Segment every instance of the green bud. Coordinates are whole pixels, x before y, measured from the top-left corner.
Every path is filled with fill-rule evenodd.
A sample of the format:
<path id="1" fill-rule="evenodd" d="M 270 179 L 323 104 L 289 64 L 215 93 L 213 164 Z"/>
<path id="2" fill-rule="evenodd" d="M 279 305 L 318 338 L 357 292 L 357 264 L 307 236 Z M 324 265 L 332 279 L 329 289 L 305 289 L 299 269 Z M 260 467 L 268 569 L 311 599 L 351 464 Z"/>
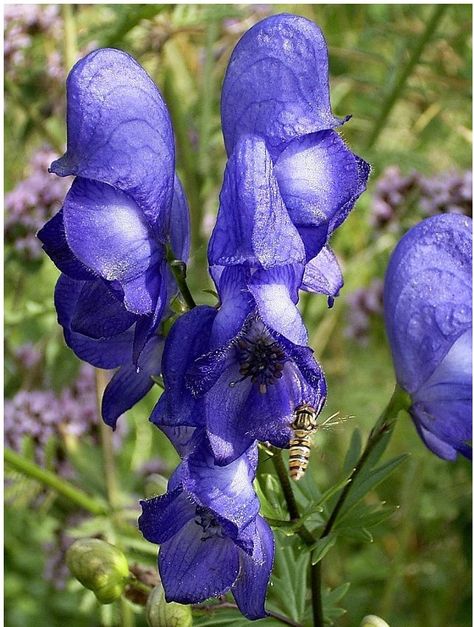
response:
<path id="1" fill-rule="evenodd" d="M 172 602 L 168 604 L 165 599 L 163 587 L 160 585 L 153 589 L 148 598 L 146 606 L 146 617 L 149 627 L 192 627 L 193 622 L 192 617 L 191 607 Z"/>
<path id="2" fill-rule="evenodd" d="M 366 615 L 362 620 L 360 627 L 390 627 L 386 621 L 385 621 L 381 618 L 375 615 Z"/>
<path id="3" fill-rule="evenodd" d="M 159 474 L 155 473 L 148 476 L 145 482 L 144 491 L 146 498 L 151 498 L 155 496 L 159 496 L 165 494 L 167 491 L 168 483 L 168 479 Z"/>
<path id="4" fill-rule="evenodd" d="M 70 571 L 84 587 L 93 591 L 100 603 L 105 604 L 111 603 L 120 597 L 127 582 L 129 575 L 128 563 L 123 553 L 114 546 L 100 539 L 78 539 L 68 550 L 66 554 L 66 562 Z"/>

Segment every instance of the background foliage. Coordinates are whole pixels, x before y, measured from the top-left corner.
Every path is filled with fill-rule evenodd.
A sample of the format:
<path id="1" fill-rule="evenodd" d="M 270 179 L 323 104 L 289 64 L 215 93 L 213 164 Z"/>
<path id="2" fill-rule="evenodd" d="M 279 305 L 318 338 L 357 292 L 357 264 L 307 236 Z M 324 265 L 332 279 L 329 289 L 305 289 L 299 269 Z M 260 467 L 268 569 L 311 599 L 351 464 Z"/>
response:
<path id="1" fill-rule="evenodd" d="M 261 17 L 284 11 L 304 15 L 321 25 L 329 45 L 333 110 L 338 115 L 354 115 L 341 132 L 353 150 L 374 165 L 369 189 L 331 243 L 343 264 L 346 284 L 332 311 L 326 309 L 324 298 L 304 296 L 301 303 L 313 347 L 327 374 L 330 395 L 324 416 L 337 412 L 351 418 L 317 436 L 305 489 L 312 485 L 319 495 L 344 477 L 343 462 L 355 429 L 365 436 L 389 398 L 393 387 L 393 372 L 381 317 L 380 284 L 390 252 L 403 232 L 429 213 L 447 209 L 468 211 L 470 183 L 464 171 L 471 169 L 471 7 L 467 5 L 181 5 L 12 5 L 5 8 L 5 163 L 6 201 L 5 326 L 6 444 L 102 501 L 108 494 L 102 470 L 103 452 L 94 401 L 94 377 L 64 345 L 52 303 L 57 271 L 35 244 L 33 233 L 59 206 L 65 187 L 45 171 L 52 155 L 64 151 L 65 77 L 72 64 L 76 45 L 82 54 L 101 46 L 119 47 L 131 53 L 145 66 L 162 91 L 169 106 L 176 133 L 178 167 L 192 210 L 193 248 L 188 277 L 197 301 L 213 303 L 205 262 L 206 242 L 214 222 L 225 159 L 219 116 L 219 95 L 226 64 L 238 37 Z M 386 501 L 389 514 L 377 526 L 341 539 L 324 562 L 323 575 L 333 619 L 341 626 L 357 625 L 366 613 L 380 614 L 394 627 L 458 627 L 470 625 L 470 465 L 462 459 L 452 465 L 437 459 L 424 448 L 406 416 L 398 425 L 390 445 L 390 456 L 410 452 L 409 459 L 365 498 L 366 506 Z M 63 562 L 63 551 L 73 537 L 97 535 L 120 543 L 130 562 L 154 569 L 156 547 L 143 541 L 133 526 L 138 514 L 138 498 L 153 494 L 157 473 L 169 474 L 177 460 L 167 441 L 146 420 L 159 394 L 158 386 L 124 418 L 114 441 L 120 504 L 125 508 L 123 534 L 104 517 L 94 517 L 6 465 L 6 558 L 5 597 L 8 627 L 118 625 L 119 607 L 97 605 L 94 596 L 69 577 Z M 302 623 L 307 622 L 303 584 L 293 573 L 303 571 L 298 541 L 276 530 L 280 548 L 269 599 L 270 607 Z M 247 622 L 232 610 L 202 611 L 196 625 L 238 625 Z M 142 608 L 124 601 L 130 624 L 145 625 Z M 265 476 L 271 463 L 263 458 L 260 473 Z M 345 616 L 334 606 L 343 605 Z"/>

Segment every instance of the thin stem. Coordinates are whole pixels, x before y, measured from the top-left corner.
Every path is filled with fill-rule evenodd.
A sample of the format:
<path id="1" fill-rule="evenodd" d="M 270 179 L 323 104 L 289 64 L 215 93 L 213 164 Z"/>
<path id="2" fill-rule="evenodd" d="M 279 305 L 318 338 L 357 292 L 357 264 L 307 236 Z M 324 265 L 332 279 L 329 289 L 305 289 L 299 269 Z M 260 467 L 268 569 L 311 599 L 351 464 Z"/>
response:
<path id="1" fill-rule="evenodd" d="M 409 408 L 410 402 L 408 395 L 397 385 L 387 406 L 379 418 L 376 424 L 371 431 L 365 448 L 358 462 L 354 468 L 349 478 L 349 482 L 345 485 L 327 522 L 320 537 L 321 539 L 329 535 L 335 524 L 343 506 L 355 482 L 355 480 L 364 467 L 375 447 L 385 435 L 393 430 L 399 411 Z"/>
<path id="2" fill-rule="evenodd" d="M 299 510 L 283 458 L 280 449 L 272 449 L 274 453 L 272 457 L 276 472 L 280 482 L 287 505 L 291 520 L 296 521 L 300 519 L 300 515 Z M 312 600 L 313 623 L 315 627 L 322 627 L 324 622 L 321 592 L 321 568 L 320 561 L 313 565 L 310 560 L 309 572 Z M 295 531 L 305 543 L 310 546 L 315 543 L 315 539 L 310 531 L 303 525 Z"/>
<path id="3" fill-rule="evenodd" d="M 104 423 L 102 419 L 99 419 L 99 425 L 101 440 L 103 459 L 104 472 L 107 494 L 110 505 L 113 510 L 119 509 L 119 494 L 118 483 L 116 473 L 111 429 Z M 96 388 L 97 402 L 100 416 L 100 411 L 103 394 L 108 382 L 106 371 L 100 369 L 96 369 Z"/>
<path id="4" fill-rule="evenodd" d="M 170 266 L 176 281 L 179 289 L 189 310 L 197 306 L 190 291 L 186 281 L 186 265 L 183 261 L 179 260 L 174 260 L 170 262 Z"/>
<path id="5" fill-rule="evenodd" d="M 54 490 L 59 494 L 80 507 L 95 515 L 104 515 L 108 513 L 108 508 L 68 482 L 47 470 L 26 459 L 9 448 L 5 448 L 4 453 L 4 458 L 6 462 L 16 470 Z"/>
<path id="6" fill-rule="evenodd" d="M 400 96 L 410 75 L 419 61 L 427 44 L 433 35 L 448 5 L 439 4 L 435 7 L 430 19 L 427 24 L 424 32 L 418 40 L 416 45 L 412 51 L 408 62 L 398 75 L 392 88 L 386 97 L 372 131 L 367 142 L 367 148 L 372 147 L 375 143 L 384 127 L 391 111 L 397 100 Z"/>
<path id="7" fill-rule="evenodd" d="M 64 55 L 66 70 L 70 70 L 77 60 L 77 39 L 75 19 L 74 17 L 72 4 L 64 4 L 62 7 L 62 12 L 64 27 Z"/>

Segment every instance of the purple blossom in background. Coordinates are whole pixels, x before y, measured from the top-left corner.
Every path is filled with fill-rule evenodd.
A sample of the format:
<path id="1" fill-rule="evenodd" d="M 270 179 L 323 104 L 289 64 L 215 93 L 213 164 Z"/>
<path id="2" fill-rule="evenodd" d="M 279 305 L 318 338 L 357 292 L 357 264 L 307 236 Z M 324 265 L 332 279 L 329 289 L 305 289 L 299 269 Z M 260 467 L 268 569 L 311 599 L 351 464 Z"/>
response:
<path id="1" fill-rule="evenodd" d="M 454 213 L 471 216 L 472 214 L 472 170 L 462 172 L 445 172 L 432 177 L 421 177 L 420 186 L 422 196 L 420 202 L 420 208 L 427 215 L 434 215 L 440 213 Z"/>
<path id="2" fill-rule="evenodd" d="M 158 560 L 160 575 L 167 600 L 183 603 L 198 603 L 211 597 L 222 595 L 231 590 L 242 613 L 250 619 L 262 618 L 266 615 L 264 607 L 265 595 L 273 562 L 274 542 L 270 527 L 258 514 L 259 504 L 252 485 L 255 475 L 257 460 L 257 452 L 255 446 L 225 467 L 217 466 L 200 430 L 194 434 L 190 450 L 170 480 L 167 494 L 142 502 L 143 512 L 139 520 L 139 527 L 146 539 L 161 545 Z"/>
<path id="3" fill-rule="evenodd" d="M 401 218 L 400 214 L 404 205 L 408 202 L 408 196 L 414 191 L 416 191 L 419 185 L 419 175 L 415 172 L 403 177 L 398 166 L 390 166 L 385 169 L 378 180 L 374 190 L 370 220 L 371 226 L 377 229 L 381 229 L 392 224 L 397 222 Z"/>
<path id="4" fill-rule="evenodd" d="M 472 421 L 472 222 L 470 218 L 457 215 L 441 215 L 424 220 L 406 234 L 398 244 L 392 256 L 386 273 L 384 297 L 385 321 L 399 385 L 411 395 L 412 401 L 410 412 L 420 435 L 427 446 L 442 459 L 454 460 L 458 452 L 471 458 Z"/>
<path id="5" fill-rule="evenodd" d="M 347 325 L 346 332 L 347 336 L 360 342 L 365 343 L 369 334 L 371 319 L 383 313 L 383 281 L 379 279 L 374 279 L 369 286 L 355 290 L 347 295 Z"/>
<path id="6" fill-rule="evenodd" d="M 51 177 L 48 173 L 49 163 L 58 156 L 49 147 L 43 147 L 33 154 L 28 166 L 28 176 L 17 184 L 15 188 L 5 196 L 5 242 L 13 245 L 17 254 L 23 259 L 36 260 L 41 258 L 41 245 L 36 237 L 36 233 L 43 225 L 59 208 L 67 190 L 68 183 L 61 179 Z"/>

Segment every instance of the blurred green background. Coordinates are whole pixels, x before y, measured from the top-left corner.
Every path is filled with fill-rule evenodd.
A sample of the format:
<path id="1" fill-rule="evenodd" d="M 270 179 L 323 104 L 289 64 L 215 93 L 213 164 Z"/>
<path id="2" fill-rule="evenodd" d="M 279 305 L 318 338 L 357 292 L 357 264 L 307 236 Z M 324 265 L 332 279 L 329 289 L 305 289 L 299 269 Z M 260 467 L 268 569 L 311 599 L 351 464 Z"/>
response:
<path id="1" fill-rule="evenodd" d="M 10 5 L 5 7 L 5 185 L 6 189 L 5 324 L 6 444 L 90 493 L 106 498 L 99 430 L 94 408 L 93 373 L 84 369 L 64 344 L 53 306 L 53 291 L 58 272 L 33 240 L 36 229 L 57 210 L 68 185 L 46 173 L 48 162 L 65 149 L 65 77 L 76 58 L 98 47 L 111 46 L 127 50 L 144 65 L 159 87 L 169 107 L 176 134 L 177 164 L 191 207 L 193 246 L 188 272 L 190 286 L 197 302 L 214 303 L 206 265 L 206 243 L 215 219 L 225 160 L 219 113 L 219 96 L 226 65 L 235 43 L 248 28 L 267 15 L 288 12 L 309 17 L 321 26 L 329 46 L 332 102 L 336 115 L 353 114 L 341 132 L 350 148 L 373 165 L 369 188 L 331 242 L 344 270 L 345 286 L 331 311 L 322 297 L 304 295 L 301 304 L 315 353 L 325 370 L 330 391 L 325 416 L 337 412 L 351 418 L 317 436 L 308 477 L 323 491 L 341 477 L 343 460 L 354 428 L 366 435 L 393 390 L 393 372 L 381 316 L 380 284 L 391 249 L 409 227 L 434 211 L 470 211 L 471 129 L 471 7 L 467 5 L 134 5 Z M 356 626 L 365 614 L 379 614 L 393 627 L 458 627 L 470 625 L 471 467 L 463 458 L 452 464 L 441 461 L 424 448 L 407 416 L 398 423 L 388 454 L 410 453 L 409 459 L 367 499 L 400 507 L 368 535 L 342 539 L 323 562 L 324 586 L 332 588 L 352 582 L 341 603 L 347 612 L 335 621 L 340 626 Z M 109 521 L 91 517 L 6 465 L 5 560 L 6 624 L 10 627 L 119 625 L 121 612 L 132 624 L 145 625 L 142 609 L 135 605 L 102 607 L 64 570 L 63 551 L 72 537 L 96 535 L 115 540 Z M 166 440 L 146 420 L 159 394 L 158 386 L 125 417 L 114 444 L 121 503 L 132 526 L 138 514 L 138 499 L 153 492 L 154 472 L 169 474 L 177 460 Z M 130 562 L 154 569 L 156 548 L 130 529 L 119 538 Z M 56 408 L 47 419 L 40 412 L 47 406 Z M 237 612 L 228 621 L 213 624 L 239 624 Z M 195 624 L 211 624 L 204 617 Z"/>

